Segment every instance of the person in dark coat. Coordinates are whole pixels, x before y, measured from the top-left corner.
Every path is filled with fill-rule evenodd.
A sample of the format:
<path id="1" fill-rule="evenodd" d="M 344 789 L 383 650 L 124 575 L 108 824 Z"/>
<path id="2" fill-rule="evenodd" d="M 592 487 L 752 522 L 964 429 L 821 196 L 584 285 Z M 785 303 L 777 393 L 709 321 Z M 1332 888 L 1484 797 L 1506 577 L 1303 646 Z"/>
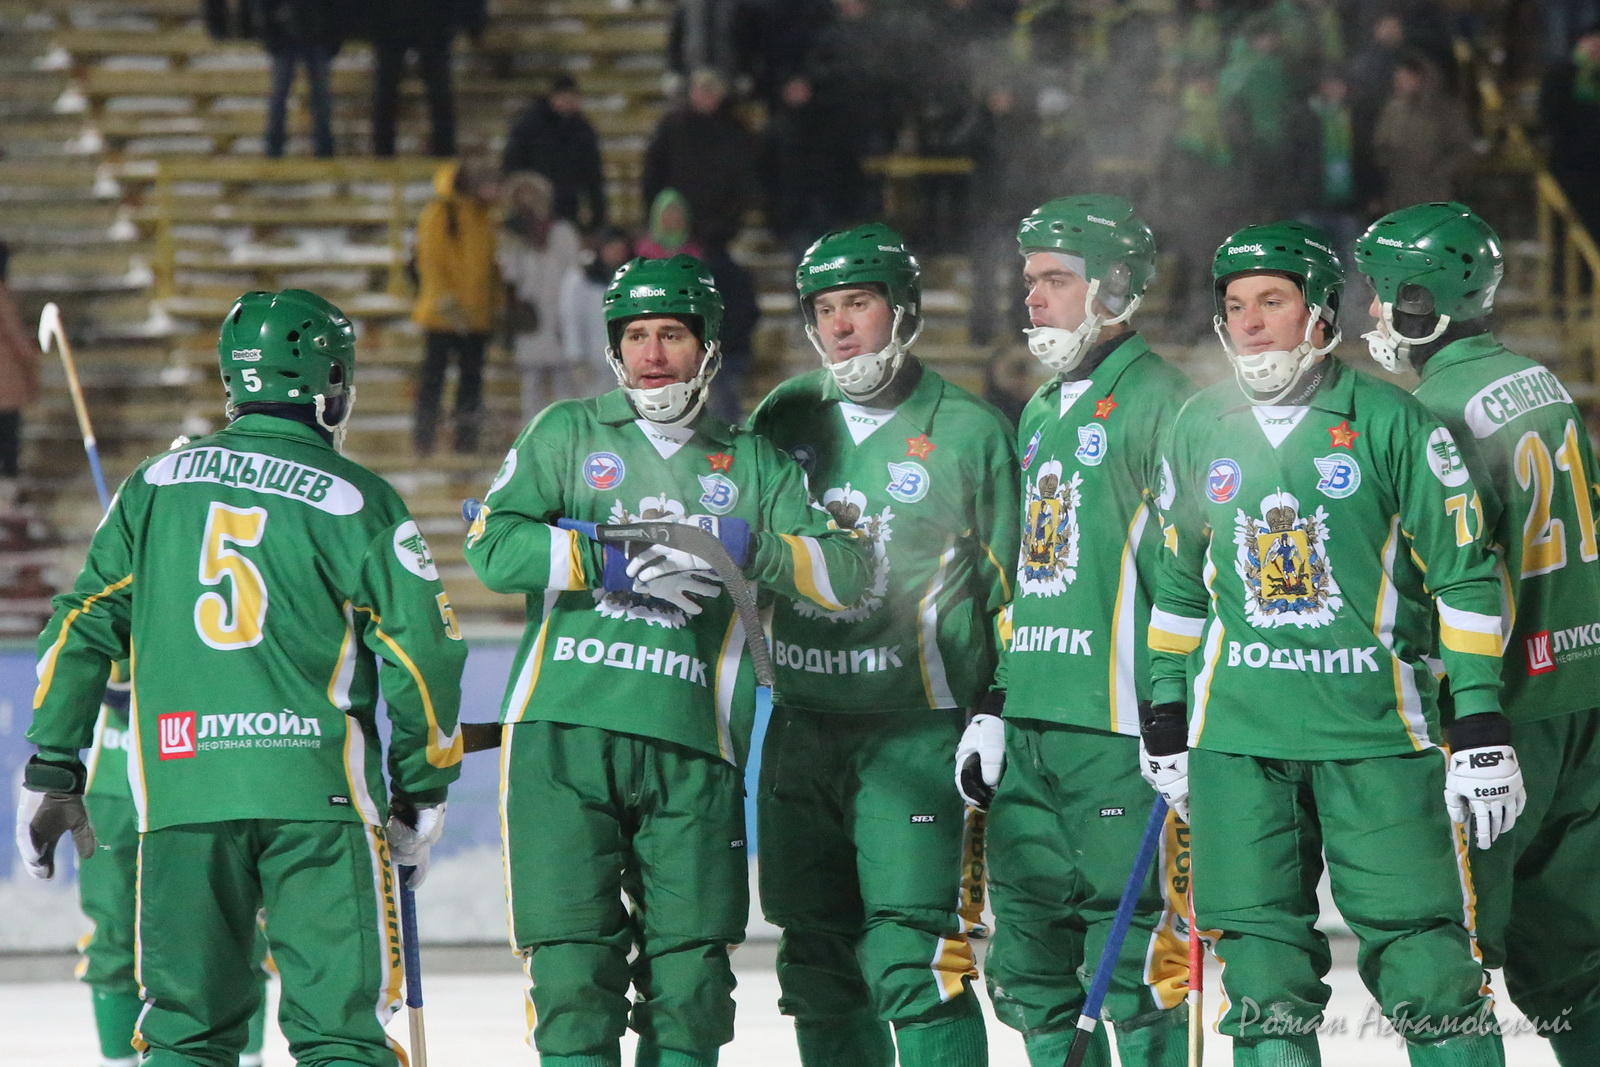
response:
<path id="1" fill-rule="evenodd" d="M 653 133 L 645 157 L 642 185 L 644 203 L 652 203 L 661 189 L 674 188 L 682 194 L 691 209 L 692 239 L 710 254 L 724 247 L 740 230 L 755 187 L 755 139 L 730 107 L 724 81 L 712 70 L 698 70 L 691 77 L 687 103 L 664 116 Z"/>
<path id="2" fill-rule="evenodd" d="M 1594 24 L 1578 32 L 1568 59 L 1549 68 L 1542 81 L 1539 96 L 1539 114 L 1542 128 L 1549 140 L 1549 168 L 1591 235 L 1600 235 L 1600 160 L 1600 24 Z"/>
<path id="3" fill-rule="evenodd" d="M 850 114 L 814 96 L 809 80 L 797 74 L 783 86 L 777 106 L 770 112 L 764 136 L 761 174 L 769 226 L 796 262 L 808 245 L 820 235 L 870 217 L 870 186 L 862 169 L 862 160 Z"/>
<path id="4" fill-rule="evenodd" d="M 246 0 L 255 13 L 257 35 L 271 59 L 271 80 L 264 140 L 264 154 L 272 159 L 283 156 L 286 136 L 287 100 L 298 66 L 305 70 L 312 123 L 313 151 L 319 159 L 334 156 L 329 75 L 332 60 L 341 47 L 345 30 L 343 5 L 335 0 Z"/>
<path id="5" fill-rule="evenodd" d="M 487 0 L 369 0 L 367 27 L 374 49 L 374 87 L 372 118 L 374 155 L 391 158 L 395 153 L 400 87 L 409 54 L 414 54 L 425 89 L 430 120 L 429 155 L 447 158 L 456 155 L 456 121 L 451 72 L 451 53 L 455 36 L 463 30 L 474 39 L 480 38 L 487 24 Z"/>
<path id="6" fill-rule="evenodd" d="M 554 78 L 549 94 L 525 107 L 512 120 L 502 158 L 502 171 L 507 174 L 524 171 L 541 173 L 553 184 L 555 217 L 570 220 L 587 233 L 606 225 L 607 209 L 599 142 L 595 129 L 582 112 L 582 99 L 575 79 L 565 73 Z"/>

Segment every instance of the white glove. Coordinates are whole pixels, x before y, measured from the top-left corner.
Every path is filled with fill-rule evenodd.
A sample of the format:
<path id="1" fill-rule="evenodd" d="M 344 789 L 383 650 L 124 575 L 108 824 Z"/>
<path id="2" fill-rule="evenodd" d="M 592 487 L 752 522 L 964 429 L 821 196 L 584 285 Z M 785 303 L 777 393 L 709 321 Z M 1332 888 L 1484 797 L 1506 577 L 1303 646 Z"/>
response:
<path id="1" fill-rule="evenodd" d="M 22 788 L 17 803 L 15 829 L 16 842 L 29 874 L 36 879 L 49 880 L 56 874 L 55 850 L 61 834 L 70 833 L 80 861 L 93 855 L 96 841 L 81 794 L 45 792 Z"/>
<path id="2" fill-rule="evenodd" d="M 721 593 L 722 587 L 713 580 L 714 576 L 709 571 L 679 570 L 659 575 L 648 581 L 635 578 L 632 589 L 637 593 L 673 604 L 690 616 L 698 615 L 703 609 L 701 604 L 690 597 L 691 592 L 697 596 L 714 598 Z"/>
<path id="3" fill-rule="evenodd" d="M 707 560 L 682 550 L 662 545 L 649 545 L 630 560 L 626 568 L 626 575 L 635 581 L 636 591 L 640 584 L 649 584 L 664 576 L 690 571 L 702 572 L 702 576 L 714 579 L 715 573 Z"/>
<path id="4" fill-rule="evenodd" d="M 1526 805 L 1527 795 L 1516 754 L 1510 745 L 1492 745 L 1455 751 L 1451 754 L 1445 781 L 1444 798 L 1452 819 L 1458 825 L 1473 821 L 1477 848 L 1486 849 L 1502 834 L 1510 830 Z"/>
<path id="5" fill-rule="evenodd" d="M 386 826 L 386 835 L 392 860 L 396 866 L 410 866 L 415 868 L 407 884 L 414 889 L 423 884 L 429 867 L 431 848 L 442 836 L 447 804 L 442 801 L 435 805 L 415 809 L 415 826 L 410 825 L 396 812 L 392 811 Z"/>
<path id="6" fill-rule="evenodd" d="M 1148 755 L 1141 742 L 1141 774 L 1162 796 L 1173 811 L 1185 822 L 1189 822 L 1189 809 L 1188 750 L 1164 756 Z"/>
<path id="7" fill-rule="evenodd" d="M 969 721 L 960 740 L 955 756 L 955 782 L 959 793 L 970 806 L 985 812 L 991 803 L 1005 767 L 1004 742 L 1004 722 L 1001 717 L 990 714 L 978 714 Z"/>

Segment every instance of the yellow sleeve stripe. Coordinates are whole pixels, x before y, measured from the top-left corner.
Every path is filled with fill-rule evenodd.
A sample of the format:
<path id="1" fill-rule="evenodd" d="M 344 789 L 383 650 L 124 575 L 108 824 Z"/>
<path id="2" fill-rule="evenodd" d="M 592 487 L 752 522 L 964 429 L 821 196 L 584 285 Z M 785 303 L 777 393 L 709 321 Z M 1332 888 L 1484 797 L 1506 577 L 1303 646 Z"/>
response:
<path id="1" fill-rule="evenodd" d="M 1187 655 L 1200 645 L 1206 619 L 1182 616 L 1157 608 L 1152 610 L 1147 636 L 1149 647 L 1153 650 Z"/>
<path id="2" fill-rule="evenodd" d="M 1173 653 L 1187 655 L 1199 646 L 1201 641 L 1200 637 L 1173 633 L 1158 628 L 1153 624 L 1148 628 L 1147 637 L 1149 648 L 1153 651 Z"/>
<path id="3" fill-rule="evenodd" d="M 97 602 L 119 591 L 132 583 L 134 575 L 130 574 L 122 579 L 107 586 L 99 592 L 86 598 L 81 606 L 70 611 L 64 619 L 57 639 L 37 665 L 39 684 L 35 691 L 34 704 L 35 711 L 41 707 L 52 682 L 59 654 L 68 639 L 72 626 L 81 615 L 89 612 Z"/>
<path id="4" fill-rule="evenodd" d="M 581 591 L 587 588 L 580 545 L 577 532 L 550 526 L 549 576 L 546 588 L 559 591 Z"/>
<path id="5" fill-rule="evenodd" d="M 1007 604 L 998 613 L 996 624 L 999 640 L 1003 648 L 1009 649 L 1013 635 L 1013 608 L 1012 604 Z"/>
<path id="6" fill-rule="evenodd" d="M 796 589 L 806 598 L 830 611 L 844 611 L 847 606 L 839 603 L 831 587 L 831 580 L 820 547 L 815 538 L 786 534 L 779 534 L 790 550 L 794 569 Z"/>
<path id="7" fill-rule="evenodd" d="M 422 674 L 412 659 L 396 641 L 381 629 L 381 617 L 370 607 L 356 607 L 372 617 L 376 634 L 410 673 L 421 697 L 427 728 L 426 759 L 431 766 L 443 768 L 458 765 L 464 754 L 463 742 L 459 727 L 446 736 L 440 729 L 430 690 Z"/>
<path id="8" fill-rule="evenodd" d="M 1007 567 L 1000 562 L 990 545 L 984 543 L 983 548 L 987 559 L 999 575 L 1002 588 L 1002 600 L 1009 602 L 1013 596 L 1011 581 L 1011 576 Z"/>
<path id="9" fill-rule="evenodd" d="M 1444 648 L 1457 652 L 1500 658 L 1502 654 L 1502 644 L 1498 634 L 1486 634 L 1469 630 L 1460 629 L 1441 621 L 1440 640 Z"/>

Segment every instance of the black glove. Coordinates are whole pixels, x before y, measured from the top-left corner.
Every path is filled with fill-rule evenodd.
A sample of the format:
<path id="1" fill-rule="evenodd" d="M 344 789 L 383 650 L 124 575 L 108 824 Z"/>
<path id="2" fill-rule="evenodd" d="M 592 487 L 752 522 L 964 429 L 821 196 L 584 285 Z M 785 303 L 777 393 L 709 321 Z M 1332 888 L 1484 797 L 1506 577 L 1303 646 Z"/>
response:
<path id="1" fill-rule="evenodd" d="M 70 832 L 80 860 L 88 859 L 94 852 L 96 841 L 82 797 L 87 771 L 78 760 L 67 762 L 49 761 L 34 755 L 26 765 L 22 790 L 18 800 L 15 832 L 18 847 L 30 875 L 39 879 L 51 879 L 55 873 L 55 847 L 61 836 Z"/>

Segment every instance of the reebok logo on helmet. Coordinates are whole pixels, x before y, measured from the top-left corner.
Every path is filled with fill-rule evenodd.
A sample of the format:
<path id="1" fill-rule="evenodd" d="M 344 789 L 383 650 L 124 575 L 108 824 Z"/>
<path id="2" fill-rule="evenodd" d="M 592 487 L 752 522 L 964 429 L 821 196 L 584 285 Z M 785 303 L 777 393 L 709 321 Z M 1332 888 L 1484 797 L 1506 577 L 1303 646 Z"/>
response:
<path id="1" fill-rule="evenodd" d="M 663 297 L 667 295 L 665 288 L 646 286 L 637 286 L 630 290 L 629 295 L 631 299 L 637 299 L 653 297 Z"/>
<path id="2" fill-rule="evenodd" d="M 845 258 L 841 256 L 823 263 L 811 265 L 808 269 L 808 273 L 815 274 L 833 270 L 840 269 L 845 266 L 846 262 Z"/>
<path id="3" fill-rule="evenodd" d="M 237 362 L 258 362 L 262 357 L 262 350 L 258 348 L 254 349 L 233 349 L 230 357 Z"/>
<path id="4" fill-rule="evenodd" d="M 1091 215 L 1086 215 L 1086 220 L 1092 222 L 1109 227 L 1115 227 L 1116 224 L 1110 220 Z"/>
<path id="5" fill-rule="evenodd" d="M 1319 250 L 1331 256 L 1335 254 L 1333 250 L 1322 244 L 1313 240 L 1308 239 L 1304 239 L 1306 244 Z"/>
<path id="6" fill-rule="evenodd" d="M 1398 240 L 1380 236 L 1376 238 L 1378 244 L 1386 246 L 1399 248 L 1404 247 L 1404 243 Z"/>
<path id="7" fill-rule="evenodd" d="M 1265 250 L 1261 244 L 1250 244 L 1246 245 L 1229 246 L 1227 250 L 1227 254 L 1232 255 L 1250 253 L 1265 255 Z"/>

